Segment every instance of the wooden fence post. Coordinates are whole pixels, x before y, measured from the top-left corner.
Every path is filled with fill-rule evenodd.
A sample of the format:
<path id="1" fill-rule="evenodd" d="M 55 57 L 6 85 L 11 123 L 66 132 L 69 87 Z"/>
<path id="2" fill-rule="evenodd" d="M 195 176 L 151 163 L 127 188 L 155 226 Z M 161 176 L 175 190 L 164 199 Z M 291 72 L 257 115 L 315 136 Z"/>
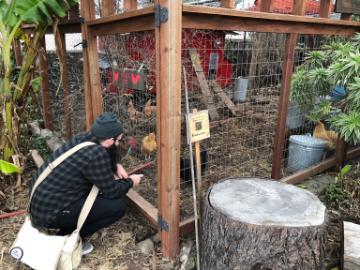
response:
<path id="1" fill-rule="evenodd" d="M 179 207 L 180 169 L 180 140 L 181 118 L 181 61 L 182 1 L 178 0 L 157 0 L 155 3 L 158 11 L 166 9 L 168 13 L 167 20 L 160 23 L 155 29 L 156 43 L 156 66 L 157 104 L 157 124 L 158 158 L 157 162 L 158 166 L 158 197 L 159 213 L 158 222 L 161 235 L 162 250 L 165 257 L 174 258 L 179 254 L 179 233 L 180 211 Z"/>
<path id="2" fill-rule="evenodd" d="M 41 42 L 41 46 L 43 49 L 39 55 L 39 66 L 40 74 L 42 78 L 41 85 L 41 94 L 42 98 L 43 114 L 44 124 L 45 128 L 52 130 L 53 130 L 53 120 L 51 110 L 51 103 L 49 83 L 48 74 L 48 61 L 47 57 L 45 41 L 45 37 L 44 37 Z"/>
<path id="3" fill-rule="evenodd" d="M 285 50 L 285 55 L 283 65 L 282 82 L 281 80 L 280 98 L 278 108 L 278 117 L 276 129 L 276 134 L 273 154 L 273 158 L 272 171 L 271 178 L 278 180 L 282 178 L 281 172 L 283 155 L 285 140 L 285 134 L 286 124 L 290 94 L 291 88 L 290 89 L 294 65 L 294 59 L 296 43 L 297 43 L 298 34 L 287 34 Z M 305 11 L 305 6 L 306 0 L 299 0 L 294 2 L 293 15 L 304 15 Z"/>
<path id="4" fill-rule="evenodd" d="M 86 119 L 86 123 L 87 129 L 89 129 L 95 118 L 103 112 L 103 104 L 102 91 L 101 87 L 100 78 L 97 46 L 96 37 L 93 37 L 87 24 L 88 20 L 95 19 L 95 8 L 93 0 L 81 0 L 81 15 L 84 19 L 84 23 L 82 23 L 82 35 L 86 45 L 83 51 L 84 67 L 84 79 L 85 95 Z"/>

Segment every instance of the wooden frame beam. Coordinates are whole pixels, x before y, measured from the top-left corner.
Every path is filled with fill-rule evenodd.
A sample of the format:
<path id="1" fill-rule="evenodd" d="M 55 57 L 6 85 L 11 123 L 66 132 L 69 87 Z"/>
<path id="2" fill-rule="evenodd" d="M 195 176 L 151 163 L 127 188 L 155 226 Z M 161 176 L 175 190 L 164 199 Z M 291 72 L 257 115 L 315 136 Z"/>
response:
<path id="1" fill-rule="evenodd" d="M 59 22 L 58 26 L 60 34 L 61 33 L 81 33 L 81 26 L 79 18 L 75 19 L 73 19 Z M 30 24 L 26 24 L 22 25 L 22 30 L 26 33 L 32 33 L 34 30 L 34 26 Z M 52 31 L 52 27 L 48 27 L 46 33 L 53 33 Z"/>
<path id="2" fill-rule="evenodd" d="M 291 86 L 291 80 L 293 72 L 294 66 L 295 49 L 297 44 L 298 34 L 294 33 L 289 33 L 286 38 L 285 55 L 283 65 L 283 69 L 281 81 L 280 97 L 279 101 L 278 110 L 278 114 L 274 146 L 271 178 L 278 180 L 281 178 L 281 170 L 282 166 L 283 154 L 285 143 L 285 131 L 290 96 Z M 305 13 L 305 8 L 306 0 L 299 0 L 295 1 L 293 9 L 293 14 L 303 16 Z"/>
<path id="3" fill-rule="evenodd" d="M 156 82 L 158 94 L 156 95 L 157 107 L 157 140 L 158 144 L 157 154 L 158 158 L 157 162 L 158 168 L 158 194 L 159 216 L 163 224 L 168 224 L 167 229 L 163 228 L 159 228 L 162 246 L 162 251 L 165 257 L 174 258 L 178 255 L 179 251 L 180 193 L 180 148 L 181 114 L 181 27 L 181 11 L 182 6 L 180 0 L 157 0 L 156 3 L 168 10 L 168 20 L 160 24 L 160 27 L 155 29 L 156 45 Z"/>
<path id="4" fill-rule="evenodd" d="M 122 33 L 135 32 L 149 30 L 154 30 L 154 22 L 155 24 L 154 15 L 154 6 L 153 6 L 138 10 L 129 11 L 125 13 L 108 16 L 107 17 L 94 20 L 90 20 L 88 23 L 92 34 L 97 36 Z"/>
<path id="5" fill-rule="evenodd" d="M 42 77 L 41 86 L 42 108 L 43 106 L 43 117 L 45 128 L 52 130 L 53 130 L 53 119 L 51 109 L 51 101 L 49 89 L 50 89 L 49 85 L 48 70 L 48 62 L 46 50 L 45 37 L 41 40 L 41 47 L 44 49 L 40 49 L 39 58 L 39 64 L 40 76 Z"/>
<path id="6" fill-rule="evenodd" d="M 322 18 L 314 18 L 302 16 L 248 11 L 241 11 L 229 9 L 199 6 L 183 5 L 183 28 L 198 29 L 226 30 L 231 31 L 251 31 L 260 32 L 283 33 L 313 34 L 326 35 L 353 35 L 360 30 L 360 23 L 347 21 L 334 20 Z"/>
<path id="7" fill-rule="evenodd" d="M 86 75 L 84 72 L 84 86 L 85 84 L 85 77 L 89 82 L 88 87 L 91 93 L 91 103 L 87 101 L 85 103 L 90 110 L 89 105 L 91 104 L 92 116 L 92 120 L 88 122 L 88 118 L 91 116 L 87 117 L 87 128 L 91 128 L 88 124 L 91 124 L 95 119 L 95 118 L 103 112 L 103 101 L 101 85 L 100 78 L 100 74 L 98 57 L 97 42 L 97 38 L 89 30 L 87 22 L 95 18 L 95 8 L 93 0 L 81 0 L 81 14 L 84 19 L 84 23 L 82 24 L 83 34 L 83 39 L 87 41 L 87 46 L 84 50 L 84 63 L 86 58 L 88 67 L 87 68 L 88 73 Z M 87 98 L 90 97 L 88 94 Z"/>

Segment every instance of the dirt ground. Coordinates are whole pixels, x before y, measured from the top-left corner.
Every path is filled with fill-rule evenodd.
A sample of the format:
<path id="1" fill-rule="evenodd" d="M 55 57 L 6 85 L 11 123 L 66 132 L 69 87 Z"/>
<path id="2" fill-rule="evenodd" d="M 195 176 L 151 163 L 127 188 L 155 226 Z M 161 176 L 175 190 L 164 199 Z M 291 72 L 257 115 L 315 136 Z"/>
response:
<path id="1" fill-rule="evenodd" d="M 89 240 L 94 244 L 95 248 L 94 252 L 84 257 L 81 265 L 79 269 L 85 270 L 96 269 L 106 270 L 111 269 L 128 270 L 147 269 L 179 269 L 179 265 L 175 262 L 163 259 L 160 249 L 160 243 L 155 244 L 155 252 L 149 255 L 144 255 L 136 245 L 138 242 L 143 240 L 156 233 L 149 225 L 146 220 L 130 207 L 128 212 L 122 219 L 111 226 L 93 235 Z M 360 223 L 360 212 L 359 208 L 360 204 L 360 161 L 353 161 L 353 168 L 349 175 L 345 176 L 344 183 L 347 196 L 345 200 L 339 204 L 330 204 L 326 200 L 322 193 L 320 197 L 328 206 L 330 220 L 328 234 L 328 242 L 326 247 L 327 261 L 328 269 L 336 269 L 340 261 L 341 252 L 340 237 L 341 220 L 345 220 Z M 9 249 L 23 221 L 24 215 L 0 220 L 0 270 L 21 270 L 30 268 L 15 262 L 8 254 Z M 23 184 L 20 188 L 16 189 L 14 184 L 10 178 L 2 178 L 0 189 L 6 194 L 6 198 L 1 197 L 0 214 L 25 208 L 27 197 L 27 186 L 31 177 L 31 173 L 35 168 L 34 164 L 30 163 L 27 172 L 23 176 Z M 335 177 L 335 172 L 329 174 Z M 189 238 L 193 240 L 194 236 Z"/>
<path id="2" fill-rule="evenodd" d="M 113 269 L 118 270 L 159 269 L 175 269 L 174 262 L 164 260 L 160 248 L 160 243 L 155 245 L 155 252 L 149 255 L 144 255 L 136 245 L 138 242 L 143 240 L 156 233 L 149 225 L 145 219 L 132 209 L 128 207 L 128 212 L 122 219 L 111 226 L 94 234 L 89 240 L 95 247 L 95 251 L 84 257 L 79 270 L 86 270 L 94 269 L 105 270 Z M 0 220 L 0 270 L 21 270 L 30 268 L 16 262 L 9 254 L 9 249 L 24 219 L 24 215 Z M 0 190 L 7 194 L 6 198 L 1 198 L 0 210 L 0 214 L 26 208 L 27 197 L 27 185 L 31 175 L 28 173 L 23 176 L 23 185 L 17 190 L 14 184 L 9 183 L 9 178 L 1 180 Z"/>

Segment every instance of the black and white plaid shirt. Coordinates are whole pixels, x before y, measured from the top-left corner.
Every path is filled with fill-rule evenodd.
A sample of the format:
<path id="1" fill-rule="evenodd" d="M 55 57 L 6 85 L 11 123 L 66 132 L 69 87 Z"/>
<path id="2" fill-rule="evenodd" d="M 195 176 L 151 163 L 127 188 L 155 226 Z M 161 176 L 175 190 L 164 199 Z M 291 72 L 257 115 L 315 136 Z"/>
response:
<path id="1" fill-rule="evenodd" d="M 60 211 L 79 199 L 88 195 L 94 183 L 105 198 L 113 199 L 125 195 L 132 186 L 132 182 L 130 179 L 114 180 L 114 176 L 110 156 L 105 148 L 97 143 L 95 145 L 87 146 L 81 149 L 69 157 L 56 167 L 38 187 L 33 196 L 30 207 L 30 214 L 32 223 L 36 227 L 47 227 Z M 39 168 L 36 178 L 46 168 L 49 163 L 53 161 L 62 154 L 79 143 L 87 141 L 97 141 L 89 132 L 87 134 L 75 137 L 55 151 L 47 161 Z"/>

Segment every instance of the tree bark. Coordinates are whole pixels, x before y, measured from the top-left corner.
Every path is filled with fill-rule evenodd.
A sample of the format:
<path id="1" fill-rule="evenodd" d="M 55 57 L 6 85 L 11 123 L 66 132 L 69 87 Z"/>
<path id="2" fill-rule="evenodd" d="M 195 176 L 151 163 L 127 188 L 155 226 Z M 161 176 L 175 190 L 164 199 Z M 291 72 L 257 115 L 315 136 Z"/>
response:
<path id="1" fill-rule="evenodd" d="M 200 254 L 202 269 L 234 269 L 255 270 L 324 269 L 324 246 L 326 238 L 326 219 L 325 208 L 319 200 L 311 193 L 290 185 L 284 185 L 279 182 L 250 178 L 241 179 L 229 179 L 210 188 L 205 199 L 202 215 L 201 242 Z"/>

